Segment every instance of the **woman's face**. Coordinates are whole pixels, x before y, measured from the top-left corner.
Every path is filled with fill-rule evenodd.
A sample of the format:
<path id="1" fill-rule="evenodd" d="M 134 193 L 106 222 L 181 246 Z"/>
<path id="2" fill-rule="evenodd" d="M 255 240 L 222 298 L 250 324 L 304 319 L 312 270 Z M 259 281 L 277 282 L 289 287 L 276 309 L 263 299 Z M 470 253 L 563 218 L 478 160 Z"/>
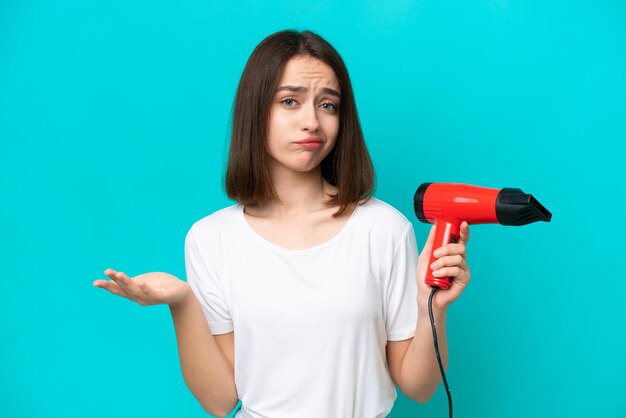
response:
<path id="1" fill-rule="evenodd" d="M 271 103 L 267 139 L 267 144 L 274 171 L 285 169 L 302 172 L 309 171 L 317 167 L 333 148 L 338 134 L 340 121 L 339 114 L 340 94 L 338 81 L 332 68 L 318 59 L 301 55 L 291 58 L 287 63 Z M 306 139 L 316 139 L 322 142 L 317 146 L 296 143 Z"/>

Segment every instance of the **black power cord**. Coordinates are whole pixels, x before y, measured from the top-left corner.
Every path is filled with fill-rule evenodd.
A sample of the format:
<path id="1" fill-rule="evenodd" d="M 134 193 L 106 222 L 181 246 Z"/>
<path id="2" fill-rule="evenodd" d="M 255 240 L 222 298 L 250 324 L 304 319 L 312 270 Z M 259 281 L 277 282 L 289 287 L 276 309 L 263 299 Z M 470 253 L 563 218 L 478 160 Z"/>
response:
<path id="1" fill-rule="evenodd" d="M 448 399 L 449 413 L 449 418 L 453 418 L 452 405 L 452 400 L 449 388 L 445 374 L 438 346 L 438 342 L 435 324 L 432 311 L 432 300 L 435 293 L 438 289 L 437 287 L 433 287 L 429 296 L 428 305 L 429 318 L 430 318 L 433 335 L 434 343 L 435 350 L 438 361 L 439 366 L 443 381 L 446 391 Z"/>

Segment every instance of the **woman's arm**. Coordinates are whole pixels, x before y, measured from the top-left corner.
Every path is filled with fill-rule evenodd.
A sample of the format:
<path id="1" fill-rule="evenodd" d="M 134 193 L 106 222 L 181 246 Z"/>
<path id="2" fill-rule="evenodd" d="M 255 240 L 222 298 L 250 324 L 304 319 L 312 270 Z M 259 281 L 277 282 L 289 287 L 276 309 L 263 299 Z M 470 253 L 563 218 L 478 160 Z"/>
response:
<path id="1" fill-rule="evenodd" d="M 189 284 L 167 273 L 155 272 L 138 275 L 131 279 L 124 273 L 109 268 L 103 273 L 113 280 L 95 280 L 93 286 L 105 289 L 111 293 L 131 300 L 143 306 L 162 304 L 168 304 L 173 319 L 178 345 L 178 349 L 183 377 L 188 387 L 205 410 L 212 415 L 223 417 L 230 413 L 239 401 L 234 381 L 234 375 L 232 345 L 232 334 L 221 338 L 220 345 L 212 334 L 204 316 L 199 302 Z M 229 352 L 224 353 L 221 346 Z"/>
<path id="2" fill-rule="evenodd" d="M 427 311 L 419 313 L 416 328 L 415 336 L 410 340 L 398 342 L 388 342 L 394 344 L 399 344 L 399 351 L 406 351 L 401 363 L 399 374 L 395 379 L 402 393 L 414 400 L 421 403 L 427 402 L 435 392 L 442 379 L 435 352 L 431 325 Z M 448 357 L 448 347 L 446 335 L 446 314 L 445 310 L 440 312 L 433 311 L 437 333 L 438 346 L 444 369 L 447 369 Z"/>
<path id="3" fill-rule="evenodd" d="M 469 225 L 465 221 L 461 224 L 459 242 L 445 245 L 437 249 L 434 254 L 437 259 L 432 265 L 427 265 L 433 245 L 434 235 L 434 226 L 432 227 L 426 243 L 418 260 L 417 270 L 418 292 L 418 316 L 414 338 L 392 348 L 395 353 L 395 367 L 396 383 L 405 395 L 419 402 L 426 402 L 432 397 L 442 379 L 434 347 L 434 341 L 428 311 L 428 300 L 432 289 L 424 282 L 427 269 L 432 269 L 435 277 L 450 277 L 452 280 L 449 289 L 439 289 L 433 296 L 432 305 L 439 350 L 444 370 L 448 367 L 448 348 L 446 332 L 446 314 L 448 306 L 461 295 L 470 280 L 470 273 L 466 258 L 466 245 L 469 240 Z M 407 350 L 401 358 L 398 354 L 403 349 Z"/>
<path id="4" fill-rule="evenodd" d="M 187 297 L 177 305 L 169 305 L 175 328 L 182 373 L 187 386 L 205 410 L 212 415 L 223 417 L 229 414 L 236 406 L 238 402 L 238 396 L 234 381 L 234 371 L 230 361 L 220 349 L 203 315 L 200 304 L 195 295 L 190 289 Z"/>

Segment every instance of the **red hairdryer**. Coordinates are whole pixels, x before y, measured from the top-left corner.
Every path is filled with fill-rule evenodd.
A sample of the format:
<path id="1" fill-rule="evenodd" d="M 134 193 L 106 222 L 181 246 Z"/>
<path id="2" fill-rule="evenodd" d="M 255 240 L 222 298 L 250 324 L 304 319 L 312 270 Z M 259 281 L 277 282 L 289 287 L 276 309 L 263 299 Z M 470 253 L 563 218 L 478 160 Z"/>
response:
<path id="1" fill-rule="evenodd" d="M 435 224 L 435 235 L 432 249 L 434 250 L 446 244 L 458 242 L 460 235 L 460 224 L 465 220 L 468 224 L 495 223 L 519 226 L 539 221 L 549 222 L 552 214 L 532 196 L 517 188 L 509 188 L 495 189 L 455 183 L 423 183 L 417 190 L 414 196 L 414 208 L 417 218 L 422 222 Z M 427 269 L 425 282 L 432 287 L 448 289 L 451 281 L 449 277 L 433 277 L 431 269 Z M 436 260 L 431 252 L 428 266 Z"/>

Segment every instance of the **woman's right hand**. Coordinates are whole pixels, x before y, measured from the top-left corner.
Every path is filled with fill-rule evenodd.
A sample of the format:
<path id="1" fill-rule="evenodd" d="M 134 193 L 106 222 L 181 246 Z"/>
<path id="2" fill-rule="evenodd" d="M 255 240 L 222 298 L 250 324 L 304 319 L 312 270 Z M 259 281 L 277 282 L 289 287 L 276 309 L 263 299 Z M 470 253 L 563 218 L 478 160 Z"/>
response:
<path id="1" fill-rule="evenodd" d="M 105 280 L 96 280 L 92 283 L 96 287 L 103 288 L 116 295 L 121 296 L 136 302 L 143 306 L 162 304 L 167 304 L 171 306 L 175 306 L 183 302 L 191 292 L 190 286 L 185 282 L 170 274 L 161 272 L 154 272 L 142 274 L 129 279 L 125 273 L 109 268 L 104 271 L 105 275 L 112 279 L 111 281 Z"/>

